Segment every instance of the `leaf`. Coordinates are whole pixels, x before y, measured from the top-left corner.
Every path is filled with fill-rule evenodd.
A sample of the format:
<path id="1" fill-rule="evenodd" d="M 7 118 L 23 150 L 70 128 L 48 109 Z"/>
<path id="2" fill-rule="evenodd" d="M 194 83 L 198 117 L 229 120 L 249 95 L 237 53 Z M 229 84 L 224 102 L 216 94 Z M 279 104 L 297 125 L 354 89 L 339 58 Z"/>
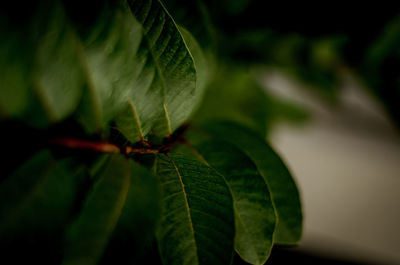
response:
<path id="1" fill-rule="evenodd" d="M 44 13 L 36 14 L 42 18 L 37 18 L 37 23 L 36 27 L 39 31 L 41 36 L 38 40 L 38 45 L 36 49 L 35 62 L 32 75 L 33 83 L 33 87 L 46 112 L 52 121 L 58 121 L 64 119 L 76 110 L 81 97 L 82 91 L 86 84 L 86 78 L 83 69 L 79 40 L 69 25 L 66 15 L 62 7 L 56 1 L 53 8 Z M 49 13 L 49 17 L 43 15 Z"/>
<path id="2" fill-rule="evenodd" d="M 49 151 L 45 150 L 36 154 L 0 184 L 0 217 L 0 242 L 2 249 L 8 255 L 16 250 L 21 251 L 26 255 L 12 256 L 13 260 L 17 263 L 24 263 L 31 259 L 39 259 L 44 263 L 54 263 L 53 258 L 59 255 L 63 233 L 76 204 L 77 196 L 85 178 L 84 169 L 75 167 L 70 159 L 65 159 L 57 161 L 53 158 Z"/>
<path id="3" fill-rule="evenodd" d="M 104 116 L 104 125 L 115 119 L 118 128 L 132 143 L 143 139 L 150 133 L 161 138 L 168 136 L 186 120 L 191 111 L 191 103 L 193 99 L 196 87 L 196 72 L 192 58 L 174 22 L 159 1 L 137 1 L 122 1 L 110 10 L 105 8 L 101 13 L 100 17 L 90 30 L 85 39 L 85 50 L 88 56 L 88 67 L 94 85 L 98 92 Z"/>
<path id="4" fill-rule="evenodd" d="M 275 216 L 275 212 L 268 188 L 263 178 L 259 173 L 255 165 L 247 156 L 234 146 L 222 141 L 211 140 L 195 145 L 195 147 L 208 163 L 214 168 L 223 176 L 229 188 L 233 198 L 235 215 L 235 249 L 242 259 L 251 264 L 264 264 L 270 255 L 273 243 L 273 235 L 276 223 Z"/>
<path id="5" fill-rule="evenodd" d="M 203 100 L 199 109 L 194 116 L 193 121 L 198 124 L 202 124 L 215 119 L 222 119 L 234 121 L 256 130 L 262 136 L 266 135 L 268 119 L 270 115 L 270 105 L 267 96 L 251 75 L 245 71 L 241 71 L 235 67 L 225 66 L 220 68 L 215 78 L 208 87 Z"/>
<path id="6" fill-rule="evenodd" d="M 398 103 L 400 98 L 400 85 L 398 74 L 396 70 L 400 64 L 400 55 L 399 51 L 400 37 L 400 16 L 397 16 L 387 24 L 380 34 L 369 46 L 364 55 L 364 59 L 358 67 L 364 81 L 377 96 L 384 102 L 385 106 L 389 111 L 398 126 L 400 123 L 400 108 Z"/>
<path id="7" fill-rule="evenodd" d="M 130 184 L 130 168 L 129 161 L 120 155 L 115 155 L 110 157 L 106 167 L 97 180 L 91 192 L 87 198 L 84 206 L 79 216 L 71 225 L 67 232 L 66 239 L 65 256 L 63 264 L 96 264 L 100 258 L 116 225 L 119 218 L 127 196 Z"/>
<path id="8" fill-rule="evenodd" d="M 155 227 L 159 219 L 160 211 L 160 192 L 158 180 L 149 170 L 132 161 L 130 162 L 131 172 L 130 188 L 126 198 L 126 201 L 112 237 L 102 258 L 102 264 L 136 264 L 146 248 L 148 248 L 154 238 L 154 233 Z"/>
<path id="9" fill-rule="evenodd" d="M 193 57 L 196 69 L 197 76 L 196 81 L 196 94 L 193 106 L 195 111 L 196 110 L 203 97 L 205 87 L 209 84 L 215 73 L 217 64 L 215 56 L 216 48 L 216 35 L 204 4 L 200 1 L 168 0 L 163 2 L 179 26 L 178 25 L 179 30 Z"/>
<path id="10" fill-rule="evenodd" d="M 268 134 L 273 126 L 282 120 L 300 124 L 309 119 L 309 113 L 303 108 L 292 102 L 278 97 L 270 93 L 257 82 L 255 75 L 246 68 L 229 65 L 221 65 L 215 77 L 208 85 L 201 103 L 193 118 L 193 123 L 200 125 L 216 119 L 230 120 L 239 123 L 256 131 L 263 137 Z"/>
<path id="11" fill-rule="evenodd" d="M 274 242 L 281 244 L 294 244 L 298 243 L 301 237 L 302 229 L 302 216 L 300 198 L 296 185 L 289 171 L 280 158 L 266 142 L 255 133 L 245 128 L 230 122 L 223 122 L 221 123 L 211 123 L 205 126 L 205 129 L 214 136 L 222 140 L 229 142 L 245 153 L 254 163 L 267 184 L 271 193 L 277 216 L 277 225 L 275 235 Z"/>
<path id="12" fill-rule="evenodd" d="M 179 27 L 179 29 L 194 59 L 196 70 L 197 75 L 196 84 L 196 89 L 194 99 L 192 104 L 194 112 L 199 106 L 203 97 L 206 87 L 209 83 L 214 73 L 215 63 L 213 58 L 211 54 L 203 51 L 199 44 L 189 31 L 184 28 Z"/>
<path id="13" fill-rule="evenodd" d="M 9 44 L 6 37 L 2 43 L 1 54 L 11 52 L 6 55 L 7 61 L 15 61 L 12 68 L 7 71 L 2 79 L 2 90 L 9 91 L 2 95 L 1 106 L 9 116 L 22 116 L 26 122 L 36 127 L 46 126 L 50 122 L 57 122 L 62 120 L 73 113 L 78 105 L 84 88 L 86 84 L 86 79 L 83 69 L 79 41 L 69 24 L 62 6 L 58 1 L 47 3 L 43 1 L 38 1 L 31 10 L 38 10 L 26 23 L 25 27 L 15 26 L 20 30 L 19 34 L 3 32 L 6 36 L 10 33 L 12 37 Z M 10 45 L 17 44 L 17 49 L 2 49 Z M 18 18 L 21 14 L 13 14 Z M 21 100 L 15 96 L 22 96 Z"/>
<path id="14" fill-rule="evenodd" d="M 30 63 L 30 52 L 25 49 L 20 35 L 15 32 L 21 32 L 21 30 L 10 25 L 6 27 L 6 21 L 4 21 L 3 16 L 0 16 L 0 33 L 3 39 L 9 41 L 0 41 L 0 68 L 2 69 L 0 72 L 0 107 L 1 119 L 5 119 L 7 117 L 21 117 L 28 106 L 30 97 L 29 84 L 29 79 L 25 77 L 29 76 Z"/>
<path id="15" fill-rule="evenodd" d="M 186 28 L 194 37 L 198 41 L 200 46 L 205 50 L 215 52 L 216 48 L 216 38 L 217 40 L 216 32 L 212 24 L 209 12 L 204 4 L 201 0 L 192 0 L 188 1 L 182 0 L 163 0 L 163 3 L 165 3 L 167 9 L 171 14 L 175 21 L 182 27 Z"/>
<path id="16" fill-rule="evenodd" d="M 70 161 L 66 160 L 56 161 L 51 155 L 49 151 L 41 151 L 35 155 L 25 163 L 3 182 L 0 187 L 0 197 L 1 201 L 6 203 L 1 204 L 0 213 L 3 218 L 0 221 L 0 230 L 2 234 L 9 234 L 11 227 L 24 230 L 37 226 L 50 228 L 49 226 L 55 225 L 62 221 L 68 214 L 68 209 L 71 207 L 77 187 L 80 181 L 77 177 L 77 172 L 70 169 Z"/>
<path id="17" fill-rule="evenodd" d="M 201 264 L 230 264 L 232 258 L 234 231 L 232 200 L 229 190 L 221 176 L 211 168 L 195 160 L 189 160 L 182 156 L 173 154 L 169 156 L 163 155 L 158 156 L 155 169 L 161 183 L 163 211 L 161 222 L 157 235 L 160 254 L 164 264 L 188 264 L 192 265 Z"/>
<path id="18" fill-rule="evenodd" d="M 1 78 L 4 93 L 0 99 L 0 114 L 6 118 L 10 118 L 23 116 L 24 121 L 38 127 L 47 126 L 49 122 L 58 122 L 72 115 L 91 133 L 115 124 L 128 140 L 135 142 L 142 140 L 150 134 L 160 139 L 169 135 L 185 121 L 192 112 L 196 88 L 196 71 L 192 57 L 176 25 L 160 1 L 135 0 L 131 1 L 120 0 L 115 2 L 106 1 L 96 6 L 90 14 L 83 14 L 79 5 L 73 2 L 53 1 L 50 7 L 40 1 L 32 10 L 33 15 L 27 19 L 17 13 L 15 17 L 21 17 L 21 23 L 15 21 L 17 31 L 11 32 L 2 28 L 5 36 L 11 36 L 10 41 L 2 40 L 0 45 L 1 53 L 7 55 L 0 63 L 4 66 L 11 62 L 11 66 Z M 19 80 L 22 74 L 26 80 Z M 13 40 L 17 44 L 13 49 Z"/>

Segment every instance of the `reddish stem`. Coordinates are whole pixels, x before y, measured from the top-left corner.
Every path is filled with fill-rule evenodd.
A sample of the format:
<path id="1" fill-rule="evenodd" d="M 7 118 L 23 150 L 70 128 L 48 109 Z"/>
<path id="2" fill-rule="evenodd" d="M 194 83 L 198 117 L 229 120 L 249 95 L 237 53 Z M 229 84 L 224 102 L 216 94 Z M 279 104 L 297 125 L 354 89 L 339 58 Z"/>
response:
<path id="1" fill-rule="evenodd" d="M 70 138 L 56 138 L 50 140 L 49 143 L 55 145 L 67 148 L 75 149 L 90 150 L 98 152 L 107 153 L 123 153 L 128 155 L 131 154 L 154 154 L 159 153 L 159 149 L 140 148 L 124 147 L 119 147 L 115 145 L 110 143 L 100 142 L 93 142 L 82 140 Z"/>
<path id="2" fill-rule="evenodd" d="M 70 138 L 56 138 L 49 141 L 52 144 L 68 148 L 75 149 L 80 149 L 91 150 L 99 152 L 110 153 L 120 153 L 121 149 L 117 146 L 113 144 L 101 142 L 93 142 L 81 140 Z"/>

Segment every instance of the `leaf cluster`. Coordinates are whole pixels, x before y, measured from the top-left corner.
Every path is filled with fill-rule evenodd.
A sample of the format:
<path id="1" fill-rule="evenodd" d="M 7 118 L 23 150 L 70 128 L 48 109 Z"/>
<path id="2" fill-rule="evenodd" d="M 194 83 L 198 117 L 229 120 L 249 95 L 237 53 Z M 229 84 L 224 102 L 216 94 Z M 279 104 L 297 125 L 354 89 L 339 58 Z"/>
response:
<path id="1" fill-rule="evenodd" d="M 5 153 L 10 155 L 1 169 L 0 186 L 0 248 L 4 257 L 16 263 L 39 261 L 43 264 L 120 264 L 130 263 L 151 264 L 231 264 L 236 256 L 251 264 L 265 264 L 274 245 L 297 244 L 301 238 L 302 217 L 299 193 L 290 172 L 265 139 L 269 124 L 274 115 L 264 107 L 271 104 L 278 109 L 284 104 L 266 94 L 248 73 L 241 68 L 228 67 L 218 56 L 218 39 L 205 4 L 199 1 L 122 0 L 118 1 L 42 1 L 31 1 L 28 11 L 21 12 L 19 7 L 11 4 L 1 11 L 0 72 L 0 122 Z M 304 116 L 294 109 L 281 115 L 301 120 Z M 229 121 L 210 121 L 217 118 Z"/>

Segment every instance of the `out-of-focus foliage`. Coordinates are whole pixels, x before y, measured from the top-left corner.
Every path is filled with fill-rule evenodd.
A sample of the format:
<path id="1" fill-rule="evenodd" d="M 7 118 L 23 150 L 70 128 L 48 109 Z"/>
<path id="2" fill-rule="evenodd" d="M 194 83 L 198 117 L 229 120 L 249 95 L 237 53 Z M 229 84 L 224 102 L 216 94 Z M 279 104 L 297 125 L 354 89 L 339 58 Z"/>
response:
<path id="1" fill-rule="evenodd" d="M 400 65 L 400 17 L 398 16 L 386 26 L 376 40 L 369 47 L 362 65 L 361 66 L 363 75 L 367 83 L 376 94 L 381 97 L 390 112 L 399 123 L 400 121 L 400 107 L 399 103 L 400 95 L 400 80 L 397 69 L 399 69 Z"/>
<path id="2" fill-rule="evenodd" d="M 399 84 L 397 77 L 399 47 L 398 43 L 399 35 L 399 13 L 397 9 L 389 5 L 378 5 L 371 3 L 366 3 L 362 6 L 351 6 L 333 2 L 317 4 L 255 1 L 234 1 L 226 0 L 217 2 L 209 0 L 204 0 L 216 29 L 218 38 L 218 55 L 234 64 L 251 65 L 255 63 L 260 63 L 270 65 L 296 78 L 328 102 L 337 104 L 340 91 L 340 79 L 343 72 L 349 72 L 363 82 L 368 91 L 372 91 L 377 98 L 382 101 L 395 121 L 400 123 L 399 94 Z"/>
<path id="3" fill-rule="evenodd" d="M 2 94 L 0 108 L 6 118 L 20 117 L 36 126 L 59 122 L 74 114 L 90 133 L 106 128 L 113 122 L 121 133 L 133 143 L 151 135 L 162 139 L 179 127 L 191 113 L 196 87 L 196 72 L 193 60 L 179 31 L 170 16 L 160 2 L 138 1 L 107 3 L 96 3 L 98 7 L 92 19 L 77 17 L 75 8 L 81 7 L 68 2 L 66 8 L 58 1 L 52 2 L 40 1 L 33 8 L 37 9 L 33 16 L 23 25 L 8 23 L 1 33 L 7 41 L 2 42 L 4 54 L 1 68 L 8 70 L 2 73 Z M 10 15 L 18 16 L 18 10 L 12 10 Z M 17 75 L 23 74 L 23 82 Z M 150 19 L 157 19 L 149 23 L 145 23 Z M 34 112 L 39 114 L 32 119 Z M 26 29 L 30 34 L 23 34 Z M 145 13 L 140 12 L 143 7 Z"/>
<path id="4" fill-rule="evenodd" d="M 255 77 L 255 73 L 253 73 L 247 68 L 224 65 L 220 65 L 217 72 L 215 73 L 215 77 L 208 86 L 204 97 L 200 107 L 193 117 L 193 122 L 197 124 L 202 124 L 212 120 L 227 120 L 234 121 L 252 129 L 257 132 L 262 138 L 268 133 L 275 123 L 283 120 L 287 120 L 295 123 L 299 123 L 303 122 L 309 118 L 307 111 L 293 103 L 287 101 L 287 100 L 279 98 L 271 94 L 261 86 Z"/>

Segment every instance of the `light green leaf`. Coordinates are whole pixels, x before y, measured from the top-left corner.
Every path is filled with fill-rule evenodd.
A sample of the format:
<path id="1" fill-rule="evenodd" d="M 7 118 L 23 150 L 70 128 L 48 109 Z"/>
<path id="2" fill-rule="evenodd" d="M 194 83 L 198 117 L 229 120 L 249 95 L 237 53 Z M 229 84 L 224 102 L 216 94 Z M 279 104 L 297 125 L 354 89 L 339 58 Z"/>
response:
<path id="1" fill-rule="evenodd" d="M 236 233 L 235 234 L 235 249 L 242 259 L 251 264 L 264 264 L 268 258 L 272 248 L 273 242 L 273 235 L 276 223 L 275 216 L 275 212 L 267 185 L 254 164 L 247 156 L 238 149 L 232 145 L 222 141 L 211 140 L 200 144 L 196 144 L 195 147 L 204 158 L 207 163 L 218 171 L 224 178 L 229 188 L 233 198 L 234 205 Z"/>
<path id="2" fill-rule="evenodd" d="M 66 17 L 63 7 L 59 5 L 56 0 L 54 7 L 37 15 L 42 17 L 36 20 L 37 23 L 36 28 L 40 31 L 35 57 L 35 63 L 32 70 L 33 88 L 43 106 L 51 121 L 58 121 L 64 119 L 75 111 L 79 103 L 84 88 L 86 84 L 86 78 L 83 69 L 79 40 L 73 31 Z"/>
<path id="3" fill-rule="evenodd" d="M 228 187 L 222 177 L 214 170 L 198 161 L 189 159 L 175 154 L 168 156 L 162 155 L 158 156 L 155 169 L 161 183 L 163 212 L 160 226 L 157 235 L 160 254 L 164 264 L 172 265 L 183 264 L 187 265 L 206 264 L 230 264 L 233 250 L 234 226 L 232 200 Z"/>
<path id="4" fill-rule="evenodd" d="M 130 184 L 130 167 L 129 160 L 120 155 L 111 156 L 104 170 L 98 178 L 91 192 L 88 196 L 79 217 L 72 223 L 67 233 L 65 255 L 63 264 L 86 264 L 84 265 L 97 264 L 104 250 L 121 214 L 128 192 Z"/>
<path id="5" fill-rule="evenodd" d="M 86 84 L 86 77 L 83 69 L 81 47 L 78 39 L 70 25 L 62 6 L 58 1 L 47 3 L 39 2 L 30 7 L 37 10 L 34 16 L 25 22 L 26 18 L 20 19 L 26 23 L 23 27 L 14 25 L 18 33 L 4 31 L 2 25 L 1 57 L 6 56 L 0 63 L 6 71 L 1 77 L 1 92 L 0 109 L 10 117 L 22 117 L 28 123 L 36 127 L 46 126 L 50 122 L 55 122 L 63 120 L 75 111 L 79 103 Z M 11 61 L 10 69 L 6 64 Z M 17 45 L 14 49 L 11 45 Z"/>
<path id="6" fill-rule="evenodd" d="M 21 117 L 28 106 L 30 97 L 29 80 L 30 64 L 30 53 L 23 44 L 21 37 L 18 33 L 20 29 L 18 28 L 13 28 L 12 26 L 6 27 L 6 23 L 4 20 L 0 20 L 0 33 L 3 39 L 8 41 L 0 41 L 0 69 L 2 69 L 0 72 L 0 108 L 1 118 L 3 119 L 7 117 Z"/>
<path id="7" fill-rule="evenodd" d="M 194 116 L 193 121 L 198 124 L 202 124 L 215 119 L 221 119 L 234 121 L 256 130 L 261 135 L 266 135 L 267 127 L 271 121 L 271 103 L 266 94 L 248 71 L 226 65 L 219 68 L 215 78 L 208 87 L 201 105 L 199 109 Z"/>
<path id="8" fill-rule="evenodd" d="M 117 5 L 117 7 L 112 7 L 104 6 L 101 10 L 98 18 L 88 30 L 81 36 L 87 58 L 87 65 L 90 78 L 92 81 L 92 93 L 88 93 L 84 101 L 99 102 L 101 108 L 93 110 L 92 117 L 101 116 L 103 125 L 107 127 L 107 124 L 118 116 L 118 123 L 126 124 L 126 127 L 122 126 L 122 130 L 130 140 L 135 142 L 139 140 L 143 129 L 147 133 L 150 129 L 140 121 L 135 108 L 134 94 L 138 95 L 148 84 L 144 81 L 150 77 L 140 73 L 143 67 L 144 63 L 137 58 L 138 49 L 143 37 L 141 25 L 134 19 L 128 7 L 123 5 Z M 156 99 L 152 93 L 146 98 L 151 102 L 157 100 L 155 104 L 161 105 L 161 99 Z M 89 116 L 86 120 L 83 120 L 84 124 L 92 121 Z M 146 120 L 147 112 L 139 118 Z M 145 95 L 137 99 L 142 101 Z M 141 82 L 138 78 L 143 78 Z M 91 115 L 88 109 L 88 115 Z M 96 111 L 99 112 L 96 116 Z M 142 88 L 135 88 L 138 86 Z"/>
<path id="9" fill-rule="evenodd" d="M 289 171 L 282 161 L 272 148 L 261 138 L 250 130 L 230 122 L 224 122 L 220 123 L 211 123 L 205 126 L 206 130 L 216 137 L 232 144 L 245 153 L 254 163 L 267 184 L 270 190 L 278 219 L 274 242 L 281 244 L 294 244 L 298 243 L 301 237 L 302 229 L 302 214 L 299 193 L 295 183 Z"/>

